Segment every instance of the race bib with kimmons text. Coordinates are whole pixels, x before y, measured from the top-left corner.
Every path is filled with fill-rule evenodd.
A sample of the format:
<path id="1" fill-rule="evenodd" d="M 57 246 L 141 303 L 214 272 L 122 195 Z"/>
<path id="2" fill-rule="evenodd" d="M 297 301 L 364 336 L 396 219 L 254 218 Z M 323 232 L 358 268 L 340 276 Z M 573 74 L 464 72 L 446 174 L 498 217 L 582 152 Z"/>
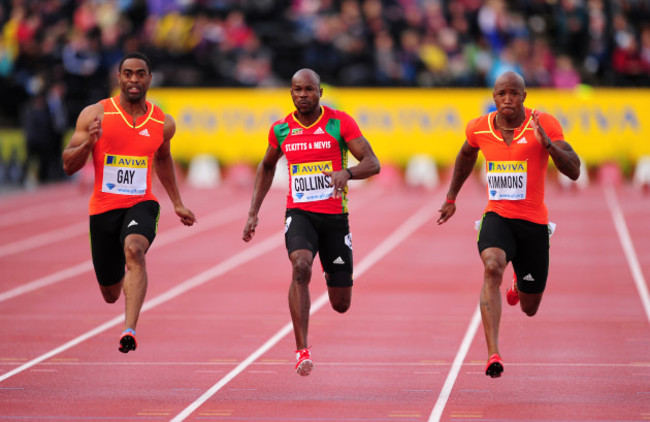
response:
<path id="1" fill-rule="evenodd" d="M 527 161 L 492 161 L 486 163 L 487 174 L 488 194 L 490 200 L 522 200 L 526 198 L 527 175 Z"/>

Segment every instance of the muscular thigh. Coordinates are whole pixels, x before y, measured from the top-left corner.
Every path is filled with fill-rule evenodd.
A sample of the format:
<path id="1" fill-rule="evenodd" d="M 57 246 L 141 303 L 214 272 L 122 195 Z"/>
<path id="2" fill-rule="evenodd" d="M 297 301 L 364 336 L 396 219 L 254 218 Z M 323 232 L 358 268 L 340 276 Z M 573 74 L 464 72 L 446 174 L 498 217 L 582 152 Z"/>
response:
<path id="1" fill-rule="evenodd" d="M 124 240 L 129 234 L 140 234 L 144 236 L 152 243 L 156 233 L 159 211 L 159 204 L 154 201 L 145 201 L 130 208 L 118 209 L 95 215 L 90 215 L 90 239 L 93 264 L 97 280 L 101 285 L 108 286 L 119 282 L 124 277 L 125 271 Z"/>
<path id="2" fill-rule="evenodd" d="M 547 225 L 537 224 L 522 220 L 513 220 L 513 224 L 516 235 L 518 247 L 516 256 L 512 259 L 513 268 L 517 277 L 517 287 L 522 292 L 531 294 L 542 293 L 545 289 L 547 281 L 549 265 L 549 236 Z"/>
<path id="3" fill-rule="evenodd" d="M 353 262 L 352 243 L 348 217 L 348 214 L 326 215 L 318 229 L 320 242 L 319 255 L 324 272 L 327 273 L 328 278 L 327 282 L 329 287 L 348 287 L 352 286 Z"/>

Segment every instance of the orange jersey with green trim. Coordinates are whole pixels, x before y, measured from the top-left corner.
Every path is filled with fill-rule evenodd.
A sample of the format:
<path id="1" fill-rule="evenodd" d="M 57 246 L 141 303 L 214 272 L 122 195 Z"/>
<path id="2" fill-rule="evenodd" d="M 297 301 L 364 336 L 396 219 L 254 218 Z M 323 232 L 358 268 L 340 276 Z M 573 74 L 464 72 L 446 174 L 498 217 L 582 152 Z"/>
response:
<path id="1" fill-rule="evenodd" d="M 133 119 L 119 106 L 119 96 L 101 100 L 104 110 L 102 123 L 102 135 L 95 144 L 92 151 L 95 176 L 94 190 L 89 203 L 90 216 L 115 209 L 128 208 L 142 201 L 157 199 L 152 192 L 152 173 L 154 154 L 162 144 L 165 115 L 159 107 L 147 102 L 147 114 L 137 119 L 134 126 Z"/>
<path id="2" fill-rule="evenodd" d="M 469 145 L 480 149 L 486 160 L 486 167 L 488 202 L 485 212 L 492 211 L 506 218 L 522 219 L 540 224 L 548 224 L 548 212 L 544 201 L 545 189 L 545 181 L 549 156 L 548 151 L 537 141 L 531 124 L 533 110 L 525 108 L 526 117 L 523 124 L 514 131 L 512 144 L 507 145 L 500 132 L 493 125 L 496 112 L 492 112 L 470 121 L 466 127 L 466 137 Z M 562 128 L 556 118 L 549 114 L 539 112 L 539 122 L 551 141 L 564 140 Z"/>

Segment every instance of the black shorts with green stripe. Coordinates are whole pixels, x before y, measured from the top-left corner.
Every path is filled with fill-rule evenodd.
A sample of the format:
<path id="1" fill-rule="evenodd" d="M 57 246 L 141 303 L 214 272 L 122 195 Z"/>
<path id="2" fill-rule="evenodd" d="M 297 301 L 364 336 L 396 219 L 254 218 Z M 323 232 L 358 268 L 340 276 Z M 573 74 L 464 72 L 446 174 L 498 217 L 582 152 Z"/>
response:
<path id="1" fill-rule="evenodd" d="M 124 251 L 124 243 L 127 236 L 133 234 L 139 234 L 147 238 L 150 246 L 156 236 L 160 207 L 157 201 L 147 200 L 136 204 L 129 208 L 121 208 L 90 216 L 90 239 L 93 264 L 97 280 L 102 285 L 107 286 L 120 282 L 124 276 L 126 261 Z"/>

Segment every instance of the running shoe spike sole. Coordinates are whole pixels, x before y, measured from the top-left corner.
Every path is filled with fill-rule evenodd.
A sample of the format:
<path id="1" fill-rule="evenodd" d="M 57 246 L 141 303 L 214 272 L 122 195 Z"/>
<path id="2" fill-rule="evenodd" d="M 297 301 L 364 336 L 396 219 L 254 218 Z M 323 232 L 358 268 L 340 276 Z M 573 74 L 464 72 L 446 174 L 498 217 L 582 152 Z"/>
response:
<path id="1" fill-rule="evenodd" d="M 126 333 L 120 338 L 118 350 L 123 353 L 127 353 L 130 351 L 135 351 L 137 346 L 137 343 L 135 337 L 129 333 Z"/>
<path id="2" fill-rule="evenodd" d="M 489 376 L 493 378 L 497 378 L 501 376 L 502 372 L 504 371 L 503 362 L 501 358 L 498 354 L 494 354 L 490 359 L 487 364 L 485 372 L 487 376 Z"/>
<path id="3" fill-rule="evenodd" d="M 313 363 L 310 359 L 306 359 L 301 362 L 298 365 L 296 369 L 297 374 L 301 375 L 302 376 L 308 376 L 311 372 L 313 368 Z"/>

